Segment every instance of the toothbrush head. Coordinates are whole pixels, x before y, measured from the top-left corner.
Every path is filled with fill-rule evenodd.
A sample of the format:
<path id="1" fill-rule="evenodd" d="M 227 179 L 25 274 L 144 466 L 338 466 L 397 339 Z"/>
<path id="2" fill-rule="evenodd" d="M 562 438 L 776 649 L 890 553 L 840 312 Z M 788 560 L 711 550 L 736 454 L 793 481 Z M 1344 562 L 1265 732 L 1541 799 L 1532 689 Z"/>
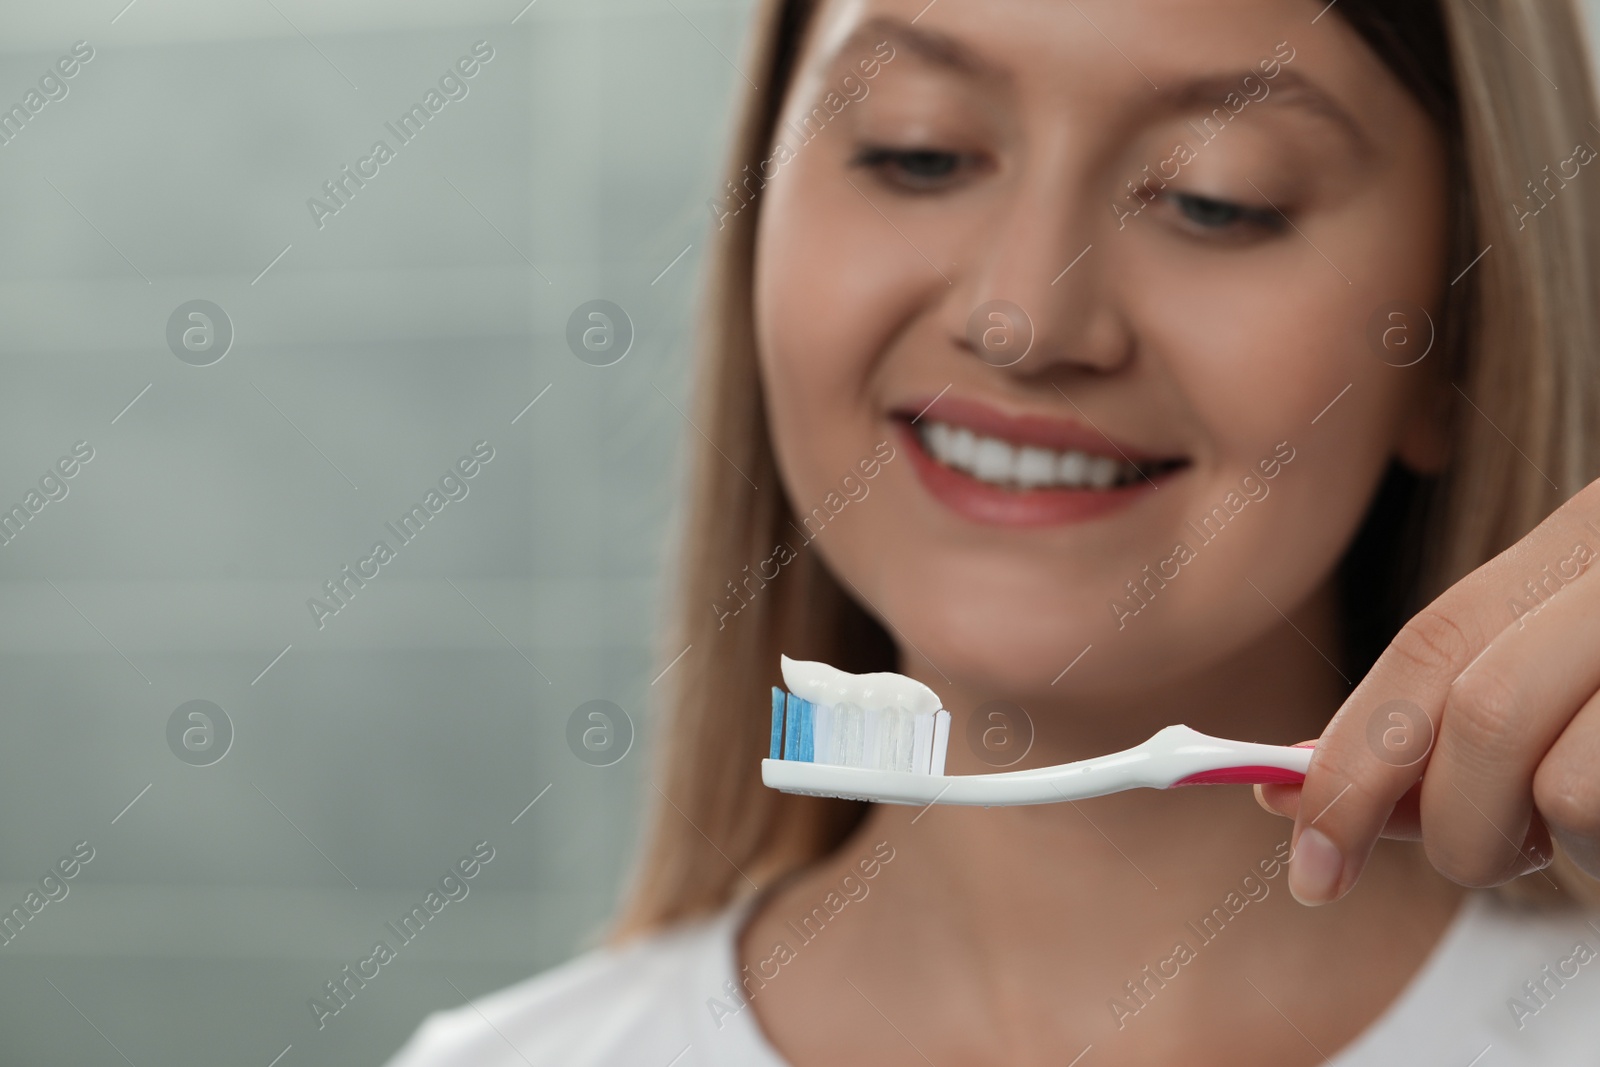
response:
<path id="1" fill-rule="evenodd" d="M 776 687 L 772 691 L 772 713 L 769 757 L 773 759 L 921 774 L 943 774 L 949 734 L 950 714 L 942 708 L 916 713 L 902 706 L 864 707 L 849 701 L 832 704 L 812 702 Z"/>
<path id="2" fill-rule="evenodd" d="M 880 801 L 893 799 L 885 794 L 885 782 L 910 777 L 911 796 L 903 802 L 918 801 L 934 778 L 943 778 L 950 726 L 950 712 L 940 708 L 915 712 L 902 704 L 868 708 L 848 699 L 833 703 L 814 702 L 774 686 L 772 693 L 769 757 L 762 765 L 765 783 L 790 793 Z"/>
<path id="3" fill-rule="evenodd" d="M 787 690 L 773 687 L 769 758 L 762 764 L 765 784 L 792 793 L 869 800 L 897 800 L 904 791 L 904 802 L 914 802 L 942 782 L 951 718 L 932 689 L 911 678 L 892 672 L 853 674 L 820 662 L 779 657 Z"/>

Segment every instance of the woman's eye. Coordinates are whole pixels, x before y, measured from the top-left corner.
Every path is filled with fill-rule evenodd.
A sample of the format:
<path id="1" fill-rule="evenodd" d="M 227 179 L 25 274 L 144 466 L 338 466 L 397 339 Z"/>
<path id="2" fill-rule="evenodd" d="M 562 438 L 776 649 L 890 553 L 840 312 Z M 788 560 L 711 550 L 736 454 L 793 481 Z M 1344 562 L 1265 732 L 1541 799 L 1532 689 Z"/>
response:
<path id="1" fill-rule="evenodd" d="M 967 161 L 962 153 L 930 148 L 899 148 L 883 146 L 866 146 L 857 152 L 851 163 L 877 173 L 887 181 L 914 190 L 934 189 L 949 184 L 951 179 L 959 175 Z"/>
<path id="2" fill-rule="evenodd" d="M 1201 230 L 1222 233 L 1255 229 L 1276 232 L 1284 228 L 1286 222 L 1283 215 L 1274 210 L 1250 207 L 1199 195 L 1173 192 L 1165 194 L 1186 222 Z"/>

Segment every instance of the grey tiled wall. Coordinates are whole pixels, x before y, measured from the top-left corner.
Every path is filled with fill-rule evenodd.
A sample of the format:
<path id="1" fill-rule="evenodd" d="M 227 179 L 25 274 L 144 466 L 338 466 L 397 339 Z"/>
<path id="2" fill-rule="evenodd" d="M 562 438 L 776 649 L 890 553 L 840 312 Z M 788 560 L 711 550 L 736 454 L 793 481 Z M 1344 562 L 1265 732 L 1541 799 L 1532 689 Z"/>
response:
<path id="1" fill-rule="evenodd" d="M 381 1062 L 426 1013 L 526 976 L 582 948 L 613 903 L 645 786 L 661 583 L 680 466 L 690 321 L 746 12 L 743 1 L 563 0 L 446 3 L 114 1 L 0 8 L 0 107 L 24 106 L 0 153 L 0 508 L 24 507 L 0 553 L 0 911 L 20 904 L 81 840 L 94 856 L 0 948 L 0 1062 L 33 1065 L 239 1063 L 297 1065 Z M 351 1004 L 319 1029 L 307 1002 L 483 839 L 496 857 Z M 567 750 L 567 717 L 589 699 L 609 699 L 629 713 L 639 738 L 620 763 L 589 767 Z M 565 339 L 570 313 L 596 297 L 624 307 L 636 333 L 625 359 L 606 367 L 579 361 Z M 387 530 L 482 440 L 494 452 L 407 544 Z M 321 623 L 306 603 L 383 538 L 395 555 Z M 481 40 L 494 57 L 446 86 L 425 126 L 404 144 L 389 129 Z M 394 153 L 330 215 L 306 205 L 383 138 Z M 196 699 L 219 707 L 233 733 L 224 757 L 207 765 L 206 724 L 173 713 Z M 169 343 L 169 318 L 195 299 L 216 305 L 231 325 L 231 346 L 213 363 L 224 326 L 179 316 L 180 359 Z M 94 51 L 69 77 L 48 76 L 79 40 Z M 53 466 L 81 441 L 94 455 L 65 478 Z"/>

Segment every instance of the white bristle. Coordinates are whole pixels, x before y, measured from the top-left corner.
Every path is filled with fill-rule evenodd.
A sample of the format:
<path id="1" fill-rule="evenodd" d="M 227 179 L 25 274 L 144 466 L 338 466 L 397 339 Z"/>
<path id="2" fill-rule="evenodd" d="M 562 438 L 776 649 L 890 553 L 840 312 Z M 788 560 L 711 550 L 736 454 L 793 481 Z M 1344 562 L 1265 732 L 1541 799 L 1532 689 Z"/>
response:
<path id="1" fill-rule="evenodd" d="M 834 716 L 834 708 L 829 705 L 816 705 L 813 715 L 813 762 L 824 764 L 834 764 L 838 762 L 831 745 L 833 733 L 832 728 Z"/>
<path id="2" fill-rule="evenodd" d="M 875 769 L 886 770 L 894 770 L 894 749 L 896 718 L 897 709 L 886 708 L 881 710 L 878 720 L 877 729 L 876 758 L 873 765 Z"/>
<path id="3" fill-rule="evenodd" d="M 880 767 L 879 758 L 880 724 L 884 714 L 879 708 L 865 708 L 863 715 L 863 745 L 861 759 L 857 766 L 876 769 Z"/>
<path id="4" fill-rule="evenodd" d="M 930 773 L 934 775 L 944 775 L 951 718 L 948 712 L 942 708 L 934 713 L 934 731 L 930 767 Z"/>
<path id="5" fill-rule="evenodd" d="M 834 709 L 832 730 L 833 736 L 834 762 L 846 766 L 862 766 L 863 744 L 864 712 L 858 705 L 848 702 L 837 705 Z"/>
<path id="6" fill-rule="evenodd" d="M 914 716 L 904 708 L 896 707 L 892 719 L 893 724 L 892 759 L 887 769 L 904 772 L 911 772 L 914 766 L 913 757 Z"/>
<path id="7" fill-rule="evenodd" d="M 912 772 L 916 773 L 927 774 L 929 770 L 932 751 L 933 715 L 928 713 L 913 715 Z"/>

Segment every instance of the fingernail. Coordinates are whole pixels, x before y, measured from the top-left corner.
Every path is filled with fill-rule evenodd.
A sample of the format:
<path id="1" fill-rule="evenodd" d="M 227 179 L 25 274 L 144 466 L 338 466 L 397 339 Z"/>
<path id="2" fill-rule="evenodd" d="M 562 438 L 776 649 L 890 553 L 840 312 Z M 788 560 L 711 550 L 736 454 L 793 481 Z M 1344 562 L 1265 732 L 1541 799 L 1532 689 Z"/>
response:
<path id="1" fill-rule="evenodd" d="M 1304 905 L 1311 906 L 1323 904 L 1331 900 L 1337 888 L 1342 871 L 1343 860 L 1337 848 L 1327 836 L 1313 827 L 1307 827 L 1301 834 L 1295 846 L 1288 876 L 1288 886 L 1295 899 Z"/>
<path id="2" fill-rule="evenodd" d="M 1295 815 L 1290 811 L 1286 811 L 1274 805 L 1268 798 L 1267 791 L 1268 787 L 1257 783 L 1253 788 L 1255 798 L 1259 806 L 1267 812 L 1281 817 L 1293 819 Z M 1290 789 L 1299 789 L 1298 785 L 1290 786 L 1276 784 L 1271 787 L 1276 791 L 1286 791 Z"/>

